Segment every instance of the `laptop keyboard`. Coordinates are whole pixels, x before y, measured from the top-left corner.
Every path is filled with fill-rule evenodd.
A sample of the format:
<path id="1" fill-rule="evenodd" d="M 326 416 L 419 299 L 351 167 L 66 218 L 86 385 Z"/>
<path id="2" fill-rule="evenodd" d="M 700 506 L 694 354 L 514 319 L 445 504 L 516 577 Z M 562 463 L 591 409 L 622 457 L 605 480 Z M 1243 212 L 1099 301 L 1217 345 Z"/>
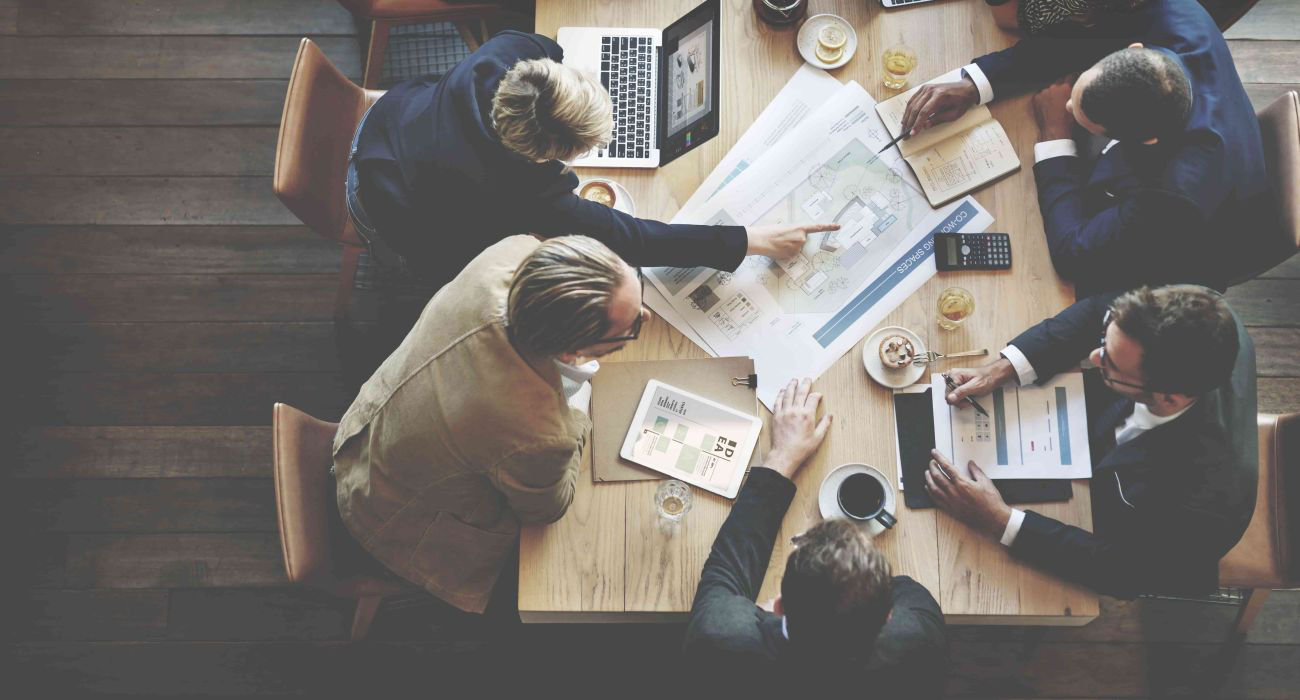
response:
<path id="1" fill-rule="evenodd" d="M 645 158 L 652 147 L 650 90 L 653 61 L 653 46 L 650 37 L 602 37 L 601 58 L 601 81 L 610 94 L 613 107 L 614 126 L 612 139 L 606 147 L 597 150 L 598 157 Z"/>

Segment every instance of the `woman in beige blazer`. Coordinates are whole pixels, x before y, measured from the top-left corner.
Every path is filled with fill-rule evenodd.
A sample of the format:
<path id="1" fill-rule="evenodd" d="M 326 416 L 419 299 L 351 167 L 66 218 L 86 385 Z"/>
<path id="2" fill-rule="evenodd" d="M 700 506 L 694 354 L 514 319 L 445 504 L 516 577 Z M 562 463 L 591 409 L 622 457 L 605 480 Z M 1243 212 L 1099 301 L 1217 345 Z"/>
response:
<path id="1" fill-rule="evenodd" d="M 542 241 L 523 235 L 507 238 L 484 251 L 430 301 L 412 331 L 368 381 L 342 419 L 334 444 L 338 505 L 342 519 L 358 542 L 389 569 L 464 611 L 482 612 L 523 522 L 553 522 L 562 516 L 570 502 L 590 420 L 573 395 L 574 361 L 610 353 L 636 337 L 645 318 L 640 275 L 605 246 L 591 238 L 568 236 Z"/>

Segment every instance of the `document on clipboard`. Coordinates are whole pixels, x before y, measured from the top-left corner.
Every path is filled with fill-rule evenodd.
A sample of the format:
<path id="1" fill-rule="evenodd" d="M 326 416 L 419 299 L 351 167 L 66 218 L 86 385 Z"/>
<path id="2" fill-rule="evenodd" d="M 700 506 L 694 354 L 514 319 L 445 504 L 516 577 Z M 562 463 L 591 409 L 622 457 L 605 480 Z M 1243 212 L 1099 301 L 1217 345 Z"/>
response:
<path id="1" fill-rule="evenodd" d="M 622 458 L 728 498 L 734 498 L 738 492 L 763 425 L 758 417 L 740 412 L 713 401 L 655 380 L 650 380 L 647 384 L 620 452 Z"/>

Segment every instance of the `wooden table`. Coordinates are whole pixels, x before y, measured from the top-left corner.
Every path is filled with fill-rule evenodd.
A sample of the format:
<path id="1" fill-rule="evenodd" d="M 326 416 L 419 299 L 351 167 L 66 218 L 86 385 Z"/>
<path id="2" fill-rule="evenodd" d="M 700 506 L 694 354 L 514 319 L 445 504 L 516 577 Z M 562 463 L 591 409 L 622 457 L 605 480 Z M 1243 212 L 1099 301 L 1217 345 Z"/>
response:
<path id="1" fill-rule="evenodd" d="M 592 484 L 588 452 L 572 506 L 559 523 L 525 529 L 521 537 L 519 609 L 528 622 L 683 620 L 689 611 L 702 566 L 731 502 L 696 488 L 694 508 L 675 533 L 661 531 L 651 501 L 658 481 Z M 1012 233 L 1016 263 L 1009 272 L 944 274 L 931 280 L 884 321 L 917 330 L 929 348 L 943 352 L 985 347 L 994 352 L 1023 328 L 1066 307 L 1073 299 L 1072 289 L 1053 271 L 1044 239 L 1031 168 L 1036 130 L 1026 96 L 998 101 L 991 109 L 1007 130 L 1023 162 L 1022 170 L 974 194 L 995 217 L 994 230 Z M 936 509 L 914 510 L 899 506 L 897 527 L 876 539 L 898 573 L 908 575 L 929 588 L 952 624 L 1084 625 L 1098 615 L 1097 596 L 1016 562 L 995 539 L 975 532 Z M 630 190 L 642 216 L 669 219 L 801 64 L 792 29 L 772 29 L 756 19 L 749 0 L 723 0 L 722 130 L 720 136 L 660 170 L 583 170 L 583 176 L 600 174 L 615 178 Z M 833 12 L 847 18 L 858 32 L 859 53 L 833 74 L 842 81 L 856 80 L 880 101 L 894 94 L 881 85 L 880 53 L 885 45 L 903 39 L 919 53 L 914 79 L 920 82 L 968 62 L 972 57 L 1010 45 L 1016 37 L 997 30 L 984 2 L 940 2 L 887 12 L 872 0 L 813 1 L 810 13 Z M 818 379 L 814 387 L 826 395 L 825 406 L 837 419 L 821 451 L 796 476 L 798 491 L 779 535 L 759 600 L 776 596 L 791 537 L 819 520 L 815 493 L 824 476 L 841 463 L 865 461 L 894 479 L 896 462 L 891 393 L 866 377 L 858 345 Z M 537 0 L 537 32 L 553 37 L 560 26 L 665 27 L 693 7 L 699 0 Z M 705 353 L 658 317 L 644 327 L 641 337 L 610 361 L 707 357 Z M 934 308 L 940 289 L 956 284 L 969 289 L 976 299 L 976 314 L 957 332 L 943 332 L 935 325 Z M 1091 529 L 1088 482 L 1076 481 L 1071 502 L 1033 506 L 1042 514 Z"/>

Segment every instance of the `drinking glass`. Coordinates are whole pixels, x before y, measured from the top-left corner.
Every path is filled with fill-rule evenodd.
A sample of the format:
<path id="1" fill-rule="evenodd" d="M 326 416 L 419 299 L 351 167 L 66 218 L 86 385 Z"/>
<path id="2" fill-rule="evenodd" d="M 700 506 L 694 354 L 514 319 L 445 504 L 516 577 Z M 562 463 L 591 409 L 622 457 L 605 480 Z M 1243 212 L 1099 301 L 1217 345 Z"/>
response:
<path id="1" fill-rule="evenodd" d="M 675 522 L 681 520 L 686 513 L 690 511 L 693 503 L 692 491 L 687 483 L 674 479 L 670 479 L 662 482 L 657 489 L 655 495 L 655 503 L 659 516 L 666 520 Z"/>
<path id="2" fill-rule="evenodd" d="M 915 69 L 917 62 L 915 51 L 904 44 L 899 44 L 887 48 L 882 55 L 883 79 L 884 86 L 893 90 L 900 90 L 907 86 L 910 73 Z"/>
<path id="3" fill-rule="evenodd" d="M 807 14 L 808 6 L 807 0 L 753 0 L 753 8 L 760 18 L 769 24 L 776 26 L 786 26 L 799 21 Z"/>
<path id="4" fill-rule="evenodd" d="M 939 326 L 945 330 L 955 330 L 974 312 L 975 302 L 971 293 L 961 287 L 951 287 L 942 291 L 938 298 L 937 309 L 938 313 L 937 320 Z"/>

